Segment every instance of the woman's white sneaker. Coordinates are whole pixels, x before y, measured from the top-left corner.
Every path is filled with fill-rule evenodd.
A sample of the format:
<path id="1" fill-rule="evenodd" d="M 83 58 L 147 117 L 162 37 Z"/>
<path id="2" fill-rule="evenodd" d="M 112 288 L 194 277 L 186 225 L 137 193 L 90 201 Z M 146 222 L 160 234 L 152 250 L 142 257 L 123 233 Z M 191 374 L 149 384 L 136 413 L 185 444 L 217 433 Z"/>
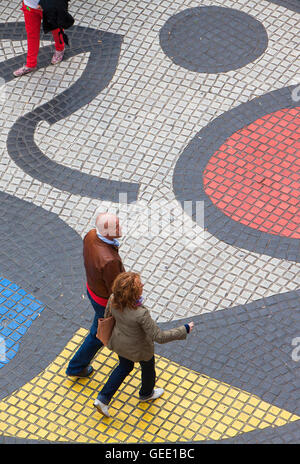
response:
<path id="1" fill-rule="evenodd" d="M 141 398 L 141 396 L 139 400 L 141 402 L 149 401 L 150 400 L 154 400 L 158 398 L 164 393 L 164 389 L 162 388 L 157 388 L 155 389 L 154 389 L 151 395 L 145 398 Z"/>
<path id="2" fill-rule="evenodd" d="M 106 405 L 99 400 L 97 398 L 94 402 L 94 405 L 98 411 L 102 414 L 107 417 L 110 417 L 110 415 L 108 411 L 108 405 Z"/>

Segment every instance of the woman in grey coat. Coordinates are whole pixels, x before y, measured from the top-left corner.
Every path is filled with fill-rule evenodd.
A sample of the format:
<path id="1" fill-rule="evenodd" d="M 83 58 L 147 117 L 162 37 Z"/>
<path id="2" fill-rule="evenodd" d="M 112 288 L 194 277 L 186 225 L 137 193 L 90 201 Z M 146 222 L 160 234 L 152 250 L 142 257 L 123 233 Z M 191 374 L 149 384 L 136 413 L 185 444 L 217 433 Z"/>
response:
<path id="1" fill-rule="evenodd" d="M 142 297 L 143 285 L 138 274 L 131 272 L 123 272 L 115 280 L 112 289 L 112 294 L 106 306 L 105 317 L 113 316 L 116 322 L 107 347 L 119 355 L 119 363 L 112 373 L 93 404 L 102 414 L 110 418 L 107 406 L 127 375 L 132 371 L 135 362 L 139 362 L 142 370 L 142 383 L 139 395 L 140 401 L 153 400 L 160 397 L 165 391 L 161 388 L 154 388 L 156 375 L 155 373 L 154 342 L 165 343 L 175 340 L 185 339 L 188 333 L 193 329 L 194 323 L 192 322 L 173 329 L 162 331 L 151 317 L 149 311 L 142 305 Z"/>

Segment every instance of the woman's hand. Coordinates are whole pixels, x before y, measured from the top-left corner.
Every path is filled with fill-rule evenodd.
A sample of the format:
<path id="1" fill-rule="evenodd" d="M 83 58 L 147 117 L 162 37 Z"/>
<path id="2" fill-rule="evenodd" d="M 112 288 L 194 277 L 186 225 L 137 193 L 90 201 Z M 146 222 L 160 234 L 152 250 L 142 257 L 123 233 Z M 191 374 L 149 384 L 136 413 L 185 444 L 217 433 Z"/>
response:
<path id="1" fill-rule="evenodd" d="M 187 325 L 189 325 L 190 331 L 191 332 L 194 327 L 194 322 L 191 322 Z"/>

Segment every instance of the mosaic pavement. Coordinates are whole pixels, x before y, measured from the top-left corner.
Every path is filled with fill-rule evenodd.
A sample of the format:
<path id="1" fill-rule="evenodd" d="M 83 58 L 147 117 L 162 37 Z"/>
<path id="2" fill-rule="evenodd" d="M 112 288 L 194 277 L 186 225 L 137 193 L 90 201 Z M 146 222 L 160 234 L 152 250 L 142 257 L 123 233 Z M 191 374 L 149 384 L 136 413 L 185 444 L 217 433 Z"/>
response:
<path id="1" fill-rule="evenodd" d="M 0 175 L 1 246 L 0 251 L 0 443 L 49 442 L 146 443 L 192 442 L 197 443 L 300 443 L 300 402 L 299 231 L 299 143 L 300 121 L 299 32 L 299 1 L 291 0 L 150 1 L 86 2 L 72 1 L 70 10 L 76 21 L 68 34 L 72 43 L 61 65 L 49 66 L 52 49 L 50 37 L 43 34 L 37 72 L 15 80 L 11 72 L 25 61 L 26 35 L 19 1 L 14 0 L 3 5 L 0 17 L 0 104 L 1 108 Z M 111 210 L 120 214 L 124 231 L 120 252 L 126 268 L 142 273 L 147 304 L 153 316 L 164 328 L 194 319 L 197 328 L 187 340 L 156 347 L 158 385 L 167 389 L 164 397 L 152 404 L 138 405 L 136 395 L 140 377 L 133 371 L 111 403 L 112 419 L 102 419 L 92 406 L 92 400 L 117 359 L 105 349 L 94 359 L 95 374 L 89 379 L 72 381 L 64 376 L 65 366 L 91 324 L 92 312 L 84 293 L 84 272 L 82 262 L 82 238 L 93 225 L 97 210 Z"/>

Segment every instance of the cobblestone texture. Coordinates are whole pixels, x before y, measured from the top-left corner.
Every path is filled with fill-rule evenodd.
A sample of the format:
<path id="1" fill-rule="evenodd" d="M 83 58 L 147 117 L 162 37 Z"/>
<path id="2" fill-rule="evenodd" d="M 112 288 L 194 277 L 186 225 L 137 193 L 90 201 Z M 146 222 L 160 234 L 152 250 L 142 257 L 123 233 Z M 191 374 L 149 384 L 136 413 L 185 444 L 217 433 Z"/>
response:
<path id="1" fill-rule="evenodd" d="M 90 328 L 91 310 L 84 296 L 84 278 L 81 254 L 81 239 L 93 225 L 97 210 L 110 210 L 118 212 L 125 226 L 120 252 L 126 268 L 141 272 L 145 285 L 146 302 L 156 320 L 163 325 L 192 318 L 197 322 L 198 332 L 189 346 L 181 351 L 176 344 L 162 348 L 161 354 L 186 366 L 263 396 L 265 400 L 299 413 L 299 381 L 296 364 L 291 359 L 291 340 L 299 334 L 299 241 L 260 233 L 228 219 L 201 193 L 201 176 L 206 163 L 227 137 L 259 117 L 278 109 L 297 106 L 291 99 L 291 93 L 299 83 L 299 2 L 295 0 L 222 0 L 201 2 L 201 7 L 231 8 L 261 24 L 260 37 L 264 45 L 258 54 L 226 71 L 212 68 L 202 72 L 187 69 L 161 46 L 160 37 L 170 20 L 190 9 L 199 9 L 199 2 L 192 0 L 167 0 L 102 2 L 73 0 L 69 9 L 77 21 L 69 34 L 72 44 L 60 66 L 47 66 L 51 55 L 50 36 L 42 36 L 38 71 L 19 79 L 12 79 L 12 71 L 25 60 L 26 46 L 23 18 L 19 1 L 13 0 L 2 5 L 0 16 L 0 76 L 6 83 L 0 87 L 0 211 L 5 220 L 0 223 L 1 244 L 0 251 L 1 274 L 40 300 L 46 307 L 24 336 L 17 355 L 0 370 L 1 399 L 5 397 L 37 375 L 53 360 L 78 328 Z M 229 441 L 243 443 L 299 443 L 299 426 L 298 422 L 277 428 L 251 432 Z M 186 228 L 143 232 L 140 210 L 165 212 L 171 210 L 175 225 L 177 219 L 184 221 Z M 204 222 L 195 223 L 193 214 L 183 213 L 180 203 L 187 200 L 204 201 Z M 199 177 L 199 182 L 189 182 L 185 190 L 182 172 L 188 172 Z M 201 151 L 202 159 L 184 156 L 192 153 L 191 148 Z M 127 192 L 130 204 L 119 203 L 120 194 Z M 0 443 L 21 442 L 17 439 L 0 437 Z M 129 222 L 128 214 L 136 220 Z"/>

